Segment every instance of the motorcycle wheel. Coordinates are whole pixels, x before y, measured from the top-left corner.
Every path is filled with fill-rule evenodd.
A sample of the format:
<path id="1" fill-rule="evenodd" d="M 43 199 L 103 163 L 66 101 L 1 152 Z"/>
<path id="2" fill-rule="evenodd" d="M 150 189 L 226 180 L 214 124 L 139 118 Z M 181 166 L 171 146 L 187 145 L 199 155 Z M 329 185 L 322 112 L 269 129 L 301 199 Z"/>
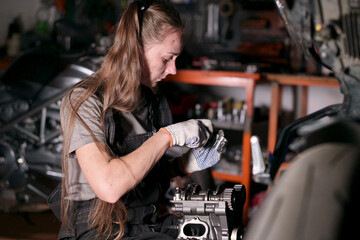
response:
<path id="1" fill-rule="evenodd" d="M 360 163 L 358 146 L 344 143 L 327 143 L 317 145 L 301 153 L 294 161 L 290 168 L 286 170 L 250 221 L 244 239 L 252 240 L 317 239 L 350 239 L 357 235 L 357 219 L 360 212 Z"/>

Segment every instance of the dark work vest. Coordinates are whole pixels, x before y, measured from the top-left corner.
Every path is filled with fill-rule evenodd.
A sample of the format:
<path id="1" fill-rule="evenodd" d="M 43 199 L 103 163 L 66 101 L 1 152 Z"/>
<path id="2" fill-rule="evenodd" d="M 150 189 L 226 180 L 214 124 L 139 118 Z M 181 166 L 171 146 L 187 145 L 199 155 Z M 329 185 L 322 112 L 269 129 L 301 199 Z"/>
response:
<path id="1" fill-rule="evenodd" d="M 105 120 L 105 131 L 106 143 L 113 153 L 115 155 L 120 157 L 130 153 L 140 147 L 145 141 L 156 133 L 159 129 L 172 123 L 172 116 L 166 98 L 161 95 L 154 95 L 150 89 L 146 87 L 142 87 L 142 99 L 139 108 L 132 112 L 135 118 L 141 121 L 147 121 L 141 125 L 146 127 L 146 132 L 141 134 L 125 134 L 129 130 L 123 130 L 124 127 L 129 128 L 128 124 L 123 124 L 125 120 L 120 113 L 114 110 L 110 110 L 106 113 Z M 123 201 L 128 208 L 132 208 L 156 203 L 162 198 L 169 187 L 170 179 L 167 168 L 167 160 L 164 156 L 153 168 L 141 182 L 131 191 L 122 198 Z M 147 118 L 137 118 L 137 112 L 142 112 L 147 109 Z"/>

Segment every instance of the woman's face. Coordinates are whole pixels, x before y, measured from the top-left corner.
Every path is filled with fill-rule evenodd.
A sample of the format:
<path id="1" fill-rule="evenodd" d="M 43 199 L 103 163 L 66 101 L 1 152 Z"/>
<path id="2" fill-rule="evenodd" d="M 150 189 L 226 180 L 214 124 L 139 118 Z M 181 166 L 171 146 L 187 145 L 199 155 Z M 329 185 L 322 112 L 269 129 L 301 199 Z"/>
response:
<path id="1" fill-rule="evenodd" d="M 147 64 L 150 74 L 150 79 L 142 80 L 142 84 L 150 87 L 154 87 L 169 74 L 176 75 L 176 70 L 175 61 L 182 49 L 182 32 L 178 31 L 174 31 L 173 29 L 169 29 L 170 31 L 162 42 L 160 42 L 145 44 L 144 48 L 145 50 L 145 56 Z"/>

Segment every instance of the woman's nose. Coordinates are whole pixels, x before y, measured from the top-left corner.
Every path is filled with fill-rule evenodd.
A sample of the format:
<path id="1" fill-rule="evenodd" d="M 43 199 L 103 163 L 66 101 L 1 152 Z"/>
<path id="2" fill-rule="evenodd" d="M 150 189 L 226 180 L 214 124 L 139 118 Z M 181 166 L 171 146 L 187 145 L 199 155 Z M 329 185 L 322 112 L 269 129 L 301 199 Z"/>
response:
<path id="1" fill-rule="evenodd" d="M 172 61 L 169 61 L 167 65 L 166 72 L 169 74 L 175 75 L 177 71 L 176 66 L 175 60 L 170 60 Z"/>

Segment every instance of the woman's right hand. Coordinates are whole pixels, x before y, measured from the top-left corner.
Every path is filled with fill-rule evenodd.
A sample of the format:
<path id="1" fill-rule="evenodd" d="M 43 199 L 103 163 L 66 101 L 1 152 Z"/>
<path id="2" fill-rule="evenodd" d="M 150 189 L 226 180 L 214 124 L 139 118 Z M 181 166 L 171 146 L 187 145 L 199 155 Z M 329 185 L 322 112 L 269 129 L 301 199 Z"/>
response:
<path id="1" fill-rule="evenodd" d="M 207 119 L 192 119 L 187 121 L 176 123 L 160 129 L 168 133 L 170 137 L 170 147 L 177 145 L 178 146 L 186 146 L 190 148 L 196 148 L 205 145 L 208 140 L 212 134 L 213 130 L 213 125 L 211 121 Z"/>

